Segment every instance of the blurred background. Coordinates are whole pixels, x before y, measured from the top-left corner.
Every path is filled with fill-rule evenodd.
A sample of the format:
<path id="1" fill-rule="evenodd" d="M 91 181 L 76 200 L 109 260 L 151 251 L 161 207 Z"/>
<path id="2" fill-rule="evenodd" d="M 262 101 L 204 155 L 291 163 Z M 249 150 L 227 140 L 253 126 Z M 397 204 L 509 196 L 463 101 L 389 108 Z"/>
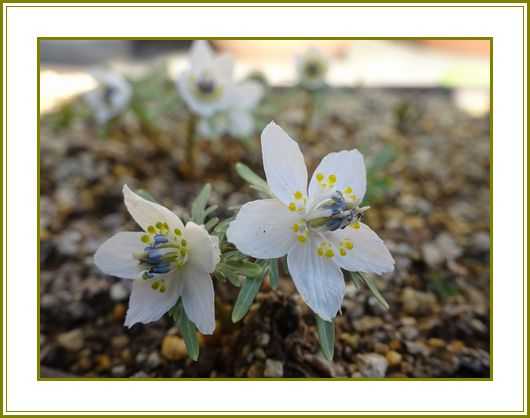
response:
<path id="1" fill-rule="evenodd" d="M 182 168 L 188 113 L 175 88 L 174 80 L 189 65 L 188 50 L 192 41 L 47 41 L 40 43 L 41 167 L 41 202 L 40 345 L 41 377 L 490 377 L 490 245 L 489 40 L 329 40 L 315 41 L 213 40 L 214 49 L 234 55 L 237 80 L 252 78 L 264 83 L 266 93 L 255 112 L 256 134 L 242 140 L 225 135 L 215 140 L 199 141 L 198 176 L 190 178 Z M 118 230 L 136 230 L 122 203 L 121 188 L 124 183 L 147 190 L 160 202 L 185 218 L 191 201 L 206 181 L 213 185 L 212 203 L 219 204 L 218 217 L 231 216 L 230 208 L 255 199 L 257 195 L 237 175 L 232 166 L 240 160 L 263 176 L 258 133 L 272 118 L 298 140 L 311 170 L 328 152 L 359 147 L 366 159 L 368 169 L 367 222 L 385 241 L 398 263 L 395 274 L 376 280 L 391 309 L 384 312 L 366 289 L 358 290 L 349 282 L 341 316 L 336 321 L 335 361 L 327 362 L 318 351 L 314 320 L 286 275 L 276 291 L 266 281 L 246 319 L 233 325 L 229 314 L 238 290 L 229 283 L 215 281 L 218 326 L 215 335 L 201 338 L 201 357 L 197 363 L 187 359 L 183 341 L 169 319 L 127 329 L 122 326 L 129 293 L 127 283 L 101 274 L 93 264 L 93 254 L 100 244 Z M 108 132 L 101 134 L 82 96 L 98 86 L 91 73 L 94 68 L 106 68 L 123 74 L 133 85 L 135 100 Z M 294 55 L 316 45 L 329 58 L 328 86 L 315 98 L 316 108 L 309 122 L 305 114 L 307 96 L 297 85 Z"/>

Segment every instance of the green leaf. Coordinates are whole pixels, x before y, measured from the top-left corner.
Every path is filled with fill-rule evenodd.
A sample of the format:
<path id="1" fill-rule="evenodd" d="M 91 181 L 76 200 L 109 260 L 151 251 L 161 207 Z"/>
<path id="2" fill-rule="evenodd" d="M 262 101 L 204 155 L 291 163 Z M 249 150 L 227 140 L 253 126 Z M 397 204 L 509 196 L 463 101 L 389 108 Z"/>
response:
<path id="1" fill-rule="evenodd" d="M 356 290 L 360 290 L 362 288 L 363 282 L 363 278 L 361 274 L 357 272 L 351 272 L 350 270 L 350 276 L 352 280 L 354 286 Z"/>
<path id="2" fill-rule="evenodd" d="M 183 307 L 181 300 L 179 300 L 177 304 L 170 312 L 170 314 L 173 318 L 179 329 L 180 333 L 184 340 L 188 354 L 188 355 L 192 360 L 197 361 L 199 356 L 199 344 L 197 336 L 197 328 L 188 318 Z"/>
<path id="3" fill-rule="evenodd" d="M 317 329 L 320 343 L 321 350 L 327 360 L 332 361 L 334 353 L 335 331 L 335 327 L 333 321 L 325 321 L 317 315 L 316 316 Z"/>
<path id="4" fill-rule="evenodd" d="M 268 185 L 265 180 L 258 175 L 247 166 L 245 164 L 237 162 L 235 166 L 237 173 L 255 189 L 269 196 L 272 196 L 272 193 Z"/>
<path id="5" fill-rule="evenodd" d="M 213 217 L 206 222 L 204 226 L 205 226 L 206 230 L 207 230 L 210 232 L 212 228 L 213 228 L 218 224 L 219 220 L 219 218 L 217 217 Z"/>
<path id="6" fill-rule="evenodd" d="M 272 289 L 276 289 L 277 288 L 279 280 L 279 269 L 278 260 L 276 259 L 272 259 L 268 261 L 269 265 L 268 267 L 269 269 L 269 277 Z"/>
<path id="7" fill-rule="evenodd" d="M 263 267 L 256 263 L 247 260 L 232 258 L 226 259 L 223 263 L 227 267 L 236 271 L 241 275 L 245 276 L 256 277 L 262 275 L 264 271 Z"/>
<path id="8" fill-rule="evenodd" d="M 210 195 L 211 189 L 211 184 L 206 184 L 192 203 L 191 208 L 191 216 L 192 214 L 191 220 L 199 225 L 203 224 L 206 216 L 206 206 Z"/>
<path id="9" fill-rule="evenodd" d="M 361 276 L 367 285 L 372 294 L 375 298 L 376 300 L 384 310 L 388 310 L 389 308 L 389 304 L 384 298 L 377 287 L 375 280 L 371 277 L 367 276 Z"/>
<path id="10" fill-rule="evenodd" d="M 253 302 L 262 284 L 264 278 L 264 274 L 259 275 L 261 276 L 255 277 L 248 277 L 245 281 L 241 288 L 233 309 L 232 314 L 232 321 L 235 323 L 241 320 L 245 316 Z"/>

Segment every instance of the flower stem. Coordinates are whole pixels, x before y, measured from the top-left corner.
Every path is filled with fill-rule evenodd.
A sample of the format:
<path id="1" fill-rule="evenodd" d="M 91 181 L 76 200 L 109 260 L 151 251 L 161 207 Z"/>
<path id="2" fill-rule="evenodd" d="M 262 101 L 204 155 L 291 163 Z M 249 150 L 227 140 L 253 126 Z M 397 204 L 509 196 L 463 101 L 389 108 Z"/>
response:
<path id="1" fill-rule="evenodd" d="M 186 164 L 188 168 L 189 174 L 192 178 L 195 174 L 196 168 L 195 157 L 196 159 L 196 133 L 197 117 L 192 114 L 189 115 L 186 136 Z"/>
<path id="2" fill-rule="evenodd" d="M 305 115 L 302 130 L 301 138 L 306 141 L 311 142 L 313 138 L 312 127 L 312 122 L 314 118 L 315 112 L 315 99 L 314 94 L 309 90 L 305 91 L 306 98 L 304 107 L 304 111 Z"/>

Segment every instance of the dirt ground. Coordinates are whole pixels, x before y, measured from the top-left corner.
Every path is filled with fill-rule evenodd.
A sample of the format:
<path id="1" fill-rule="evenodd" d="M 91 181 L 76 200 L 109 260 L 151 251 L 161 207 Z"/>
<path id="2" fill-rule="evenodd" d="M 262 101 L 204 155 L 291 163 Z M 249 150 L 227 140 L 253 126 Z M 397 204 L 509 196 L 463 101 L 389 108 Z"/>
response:
<path id="1" fill-rule="evenodd" d="M 341 315 L 336 320 L 335 361 L 329 362 L 320 354 L 314 319 L 285 272 L 276 291 L 266 282 L 245 320 L 233 325 L 229 316 L 238 290 L 229 283 L 215 281 L 217 329 L 214 335 L 200 338 L 201 354 L 198 363 L 187 359 L 183 342 L 169 318 L 128 329 L 122 326 L 129 292 L 128 283 L 102 274 L 93 264 L 93 255 L 99 245 L 118 230 L 138 230 L 122 203 L 121 189 L 124 183 L 149 191 L 157 200 L 185 218 L 192 198 L 206 182 L 212 183 L 211 203 L 219 204 L 218 217 L 231 216 L 230 208 L 258 197 L 236 174 L 233 165 L 240 160 L 263 176 L 258 137 L 243 142 L 231 138 L 199 142 L 199 178 L 184 178 L 183 167 L 186 115 L 182 108 L 163 114 L 153 130 L 143 127 L 129 114 L 103 139 L 88 119 L 75 119 L 61 126 L 61 114 L 46 115 L 41 124 L 40 356 L 42 377 L 452 377 L 490 377 L 490 287 L 489 116 L 471 117 L 455 106 L 452 91 L 440 89 L 359 89 L 330 91 L 322 98 L 310 130 L 302 129 L 304 117 L 301 93 L 272 90 L 259 110 L 260 125 L 273 119 L 299 140 L 307 162 L 312 170 L 329 151 L 360 148 L 370 166 L 367 224 L 383 238 L 396 260 L 396 272 L 376 280 L 391 309 L 383 312 L 367 289 L 355 290 L 349 279 Z"/>

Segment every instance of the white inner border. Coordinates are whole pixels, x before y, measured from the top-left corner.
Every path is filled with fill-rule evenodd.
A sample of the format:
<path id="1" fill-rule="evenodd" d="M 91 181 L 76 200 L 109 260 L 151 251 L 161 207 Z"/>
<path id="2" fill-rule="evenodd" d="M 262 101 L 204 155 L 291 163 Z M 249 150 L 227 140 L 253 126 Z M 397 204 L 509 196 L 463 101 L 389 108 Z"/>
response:
<path id="1" fill-rule="evenodd" d="M 124 411 L 244 411 L 348 411 L 349 415 L 357 411 L 484 411 L 513 412 L 527 410 L 523 385 L 527 366 L 523 364 L 526 336 L 523 320 L 526 313 L 526 292 L 523 281 L 526 271 L 523 255 L 526 207 L 523 179 L 526 175 L 526 156 L 523 139 L 526 133 L 526 115 L 521 108 L 527 96 L 523 81 L 526 76 L 526 53 L 522 40 L 526 38 L 526 6 L 494 8 L 490 5 L 466 7 L 423 7 L 403 8 L 374 6 L 364 7 L 317 8 L 313 7 L 229 8 L 212 7 L 116 8 L 101 7 L 81 9 L 72 7 L 50 8 L 4 4 L 4 78 L 8 74 L 8 97 L 4 94 L 4 122 L 8 106 L 7 131 L 4 123 L 4 154 L 8 159 L 8 167 L 4 164 L 4 200 L 8 200 L 4 250 L 9 247 L 6 272 L 4 263 L 4 342 L 6 326 L 9 332 L 3 362 L 8 365 L 8 374 L 4 376 L 4 411 Z M 36 382 L 36 247 L 37 167 L 36 136 L 36 42 L 37 36 L 172 36 L 191 37 L 248 36 L 310 36 L 314 37 L 389 36 L 494 36 L 494 42 L 494 285 L 494 382 L 393 382 L 389 381 L 249 382 L 182 381 L 140 382 Z M 5 67 L 6 34 L 8 38 L 8 68 Z M 10 321 L 6 324 L 6 308 Z"/>

